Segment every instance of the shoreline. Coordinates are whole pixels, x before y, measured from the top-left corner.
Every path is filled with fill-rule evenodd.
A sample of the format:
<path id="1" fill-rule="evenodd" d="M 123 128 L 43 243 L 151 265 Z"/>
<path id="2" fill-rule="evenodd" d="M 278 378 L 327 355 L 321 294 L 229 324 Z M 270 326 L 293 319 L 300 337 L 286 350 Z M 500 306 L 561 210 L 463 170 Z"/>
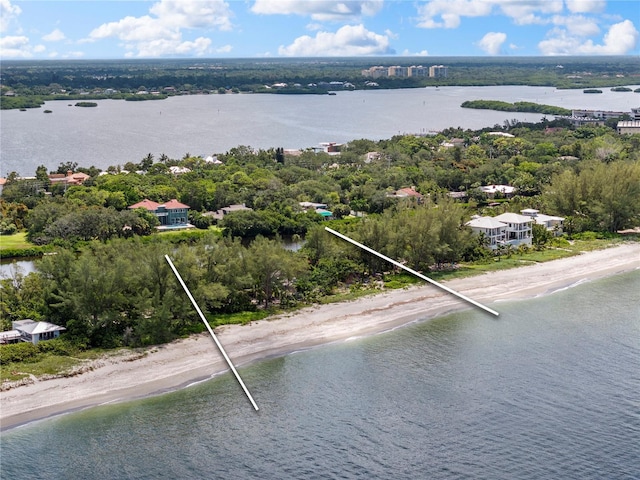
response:
<path id="1" fill-rule="evenodd" d="M 76 376 L 37 381 L 0 392 L 0 432 L 33 422 L 105 404 L 124 402 L 174 391 L 228 372 L 228 367 L 207 332 L 167 344 L 146 349 L 144 354 L 112 355 L 94 361 L 94 369 Z M 292 313 L 282 314 L 245 325 L 229 325 L 216 328 L 216 335 L 236 367 L 332 343 L 346 341 L 386 332 L 419 321 L 424 321 L 474 307 L 432 285 L 426 284 L 399 290 L 391 290 L 352 301 L 307 307 Z M 522 300 L 548 295 L 563 289 L 610 276 L 640 269 L 640 242 L 621 245 L 548 262 L 529 265 L 443 282 L 446 286 L 499 311 L 501 302 Z"/>

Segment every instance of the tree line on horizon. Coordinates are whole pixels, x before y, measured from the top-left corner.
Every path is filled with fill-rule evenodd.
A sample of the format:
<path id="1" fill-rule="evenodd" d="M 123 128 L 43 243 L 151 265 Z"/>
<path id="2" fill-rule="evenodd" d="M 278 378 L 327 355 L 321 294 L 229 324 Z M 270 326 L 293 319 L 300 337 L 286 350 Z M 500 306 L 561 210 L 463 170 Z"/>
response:
<path id="1" fill-rule="evenodd" d="M 266 90 L 263 86 L 281 83 L 305 85 L 336 81 L 348 82 L 359 89 L 372 88 L 360 71 L 374 65 L 421 64 L 427 60 L 423 57 L 380 58 L 274 59 L 223 60 L 219 59 L 180 60 L 44 61 L 6 61 L 0 74 L 0 108 L 32 108 L 40 106 L 45 100 L 76 98 L 80 99 L 125 98 L 129 100 L 156 99 L 175 94 L 238 92 L 278 93 L 277 89 Z M 559 66 L 557 59 L 530 57 L 522 58 L 451 57 L 428 59 L 429 63 L 444 62 L 450 67 L 447 78 L 385 77 L 376 79 L 379 88 L 417 88 L 429 86 L 527 85 L 534 86 L 554 86 L 558 88 L 578 88 L 623 86 L 629 83 L 629 78 L 639 74 L 637 63 L 626 57 L 566 57 Z M 138 96 L 134 94 L 142 90 L 149 91 L 158 90 L 163 96 Z M 314 89 L 303 89 L 298 93 L 317 93 Z M 109 89 L 114 91 L 106 96 L 104 91 Z M 164 91 L 164 87 L 171 87 L 171 92 Z"/>

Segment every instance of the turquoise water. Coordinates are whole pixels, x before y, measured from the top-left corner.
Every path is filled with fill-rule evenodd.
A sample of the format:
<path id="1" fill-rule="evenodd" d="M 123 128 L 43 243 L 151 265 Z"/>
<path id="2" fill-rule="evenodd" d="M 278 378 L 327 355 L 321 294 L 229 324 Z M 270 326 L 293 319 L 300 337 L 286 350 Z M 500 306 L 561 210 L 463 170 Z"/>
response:
<path id="1" fill-rule="evenodd" d="M 350 478 L 418 479 L 640 479 L 640 270 L 591 283 L 584 283 L 535 300 L 493 304 L 502 313 L 498 319 L 475 309 L 359 340 L 322 347 L 255 364 L 239 370 L 261 409 L 256 414 L 230 374 L 176 392 L 128 403 L 98 407 L 31 424 L 1 434 L 1 475 L 3 479 L 155 479 L 159 478 L 292 479 Z"/>

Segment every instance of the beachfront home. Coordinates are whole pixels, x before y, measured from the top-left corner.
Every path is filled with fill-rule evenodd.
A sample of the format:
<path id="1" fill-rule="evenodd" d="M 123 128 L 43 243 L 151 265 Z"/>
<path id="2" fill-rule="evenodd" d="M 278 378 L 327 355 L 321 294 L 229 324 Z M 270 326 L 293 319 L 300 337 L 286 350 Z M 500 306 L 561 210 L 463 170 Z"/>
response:
<path id="1" fill-rule="evenodd" d="M 30 319 L 26 319 L 12 322 L 12 330 L 8 331 L 0 332 L 0 344 L 15 343 L 21 341 L 36 344 L 40 341 L 48 340 L 58 338 L 60 334 L 65 328 L 51 323 L 42 321 L 36 322 Z"/>
<path id="2" fill-rule="evenodd" d="M 503 244 L 505 240 L 505 235 L 506 225 L 492 217 L 477 217 L 466 223 L 467 226 L 477 235 L 483 234 L 485 239 L 485 246 L 493 250 L 497 249 L 499 245 Z"/>
<path id="3" fill-rule="evenodd" d="M 493 218 L 501 222 L 502 222 L 506 225 L 505 232 L 505 242 L 510 245 L 516 247 L 520 245 L 532 245 L 532 231 L 533 219 L 527 216 L 514 213 L 504 213 Z"/>
<path id="4" fill-rule="evenodd" d="M 501 245 L 509 245 L 515 247 L 522 245 L 532 245 L 532 225 L 534 220 L 528 216 L 511 213 L 504 213 L 495 217 L 477 217 L 466 223 L 476 235 L 483 234 L 487 242 L 487 247 L 495 250 Z"/>
<path id="5" fill-rule="evenodd" d="M 158 219 L 160 223 L 160 229 L 171 227 L 192 227 L 188 222 L 188 212 L 189 206 L 181 203 L 174 199 L 171 200 L 162 204 L 146 199 L 128 207 L 131 210 L 142 208 L 154 214 Z"/>
<path id="6" fill-rule="evenodd" d="M 542 225 L 550 232 L 555 236 L 560 236 L 563 232 L 563 227 L 564 217 L 552 216 L 539 213 L 539 210 L 533 209 L 524 209 L 520 211 L 524 215 L 533 218 L 536 224 Z"/>

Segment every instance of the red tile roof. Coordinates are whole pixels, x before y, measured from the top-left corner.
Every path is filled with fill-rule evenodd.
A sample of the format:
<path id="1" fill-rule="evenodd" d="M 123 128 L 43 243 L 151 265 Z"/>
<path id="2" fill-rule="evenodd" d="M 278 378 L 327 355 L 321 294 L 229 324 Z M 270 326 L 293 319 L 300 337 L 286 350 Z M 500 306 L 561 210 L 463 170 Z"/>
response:
<path id="1" fill-rule="evenodd" d="M 174 199 L 171 200 L 162 204 L 164 205 L 166 209 L 186 209 L 191 208 L 187 205 L 183 204 Z"/>
<path id="2" fill-rule="evenodd" d="M 397 191 L 396 194 L 399 195 L 413 196 L 414 197 L 421 198 L 424 196 L 418 192 L 414 189 L 410 188 L 404 188 Z"/>
<path id="3" fill-rule="evenodd" d="M 155 212 L 160 204 L 147 199 L 144 199 L 144 200 L 128 207 L 130 209 L 144 208 L 145 209 L 149 211 Z"/>
<path id="4" fill-rule="evenodd" d="M 160 206 L 164 206 L 167 210 L 180 209 L 186 209 L 190 208 L 189 206 L 181 203 L 174 199 L 161 204 L 147 199 L 144 200 L 128 207 L 130 209 L 144 208 L 149 211 L 155 212 Z"/>

